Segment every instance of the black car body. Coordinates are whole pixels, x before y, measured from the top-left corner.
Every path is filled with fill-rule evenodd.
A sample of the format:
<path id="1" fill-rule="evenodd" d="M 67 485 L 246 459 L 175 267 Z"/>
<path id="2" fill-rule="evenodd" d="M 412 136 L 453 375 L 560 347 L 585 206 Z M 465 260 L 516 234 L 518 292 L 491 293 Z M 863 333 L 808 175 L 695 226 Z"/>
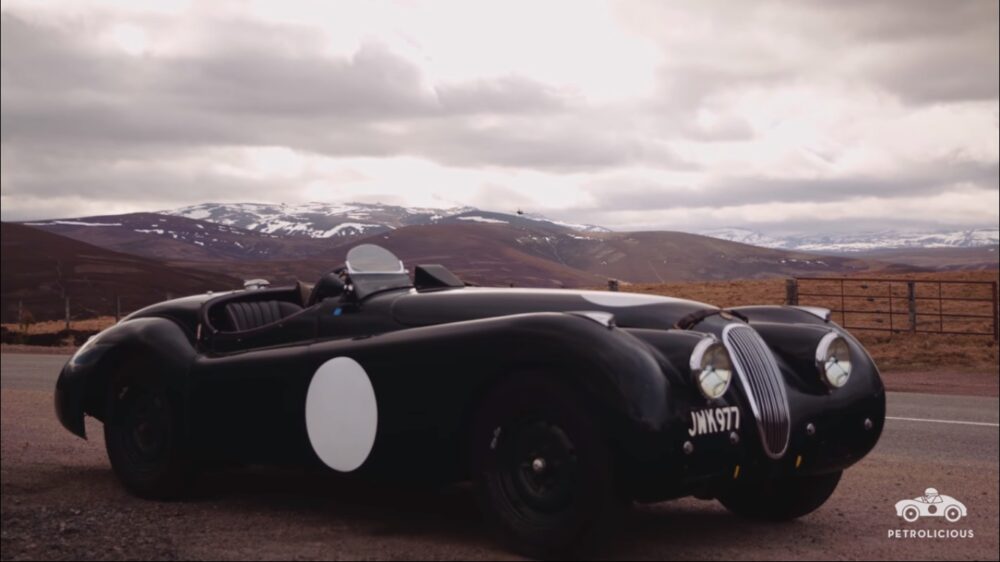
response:
<path id="1" fill-rule="evenodd" d="M 261 288 L 175 299 L 137 311 L 89 341 L 66 364 L 56 386 L 56 411 L 64 427 L 83 438 L 85 414 L 103 420 L 113 467 L 129 488 L 145 496 L 165 495 L 191 467 L 223 462 L 296 464 L 385 477 L 460 480 L 497 467 L 508 435 L 528 435 L 508 474 L 483 483 L 487 503 L 511 493 L 531 508 L 499 516 L 501 530 L 529 553 L 553 553 L 534 534 L 580 536 L 593 521 L 558 514 L 587 503 L 569 493 L 588 469 L 584 446 L 600 434 L 602 456 L 593 466 L 613 465 L 615 497 L 649 502 L 682 496 L 717 497 L 736 512 L 775 519 L 793 517 L 815 509 L 831 494 L 841 471 L 864 457 L 877 443 L 885 418 L 885 392 L 875 365 L 862 346 L 820 310 L 785 306 L 753 306 L 724 310 L 698 302 L 650 295 L 596 291 L 467 287 L 440 266 L 417 266 L 412 282 L 405 269 L 385 266 L 386 256 L 363 246 L 342 270 L 329 274 L 313 287 Z M 551 407 L 563 424 L 534 422 L 522 433 L 487 417 L 513 400 L 529 419 L 544 419 L 550 401 L 573 403 Z M 849 375 L 833 386 L 825 376 L 831 341 L 837 346 Z M 799 496 L 798 504 L 779 510 L 753 506 L 767 493 L 772 504 L 780 494 Z M 728 361 L 730 377 L 705 393 L 698 378 L 710 368 L 724 378 Z M 129 388 L 145 388 L 153 399 L 129 406 Z M 801 505 L 802 488 L 827 490 L 808 506 Z M 155 427 L 145 444 L 138 428 Z M 530 481 L 541 473 L 549 480 Z"/>

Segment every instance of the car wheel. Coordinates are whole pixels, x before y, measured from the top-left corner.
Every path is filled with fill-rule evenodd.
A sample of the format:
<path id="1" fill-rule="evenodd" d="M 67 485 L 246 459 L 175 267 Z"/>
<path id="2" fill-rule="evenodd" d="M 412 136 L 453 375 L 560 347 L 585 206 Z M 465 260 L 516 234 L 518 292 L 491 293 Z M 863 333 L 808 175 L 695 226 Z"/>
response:
<path id="1" fill-rule="evenodd" d="M 736 484 L 717 498 L 725 507 L 736 514 L 749 518 L 776 521 L 784 521 L 803 516 L 816 510 L 828 500 L 834 491 L 842 475 L 841 471 L 828 474 L 777 479 L 749 479 Z"/>
<path id="2" fill-rule="evenodd" d="M 954 523 L 961 519 L 962 515 L 961 511 L 958 506 L 952 505 L 945 509 L 945 517 L 949 522 Z"/>
<path id="3" fill-rule="evenodd" d="M 114 472 L 125 487 L 136 496 L 152 499 L 168 499 L 178 497 L 189 484 L 194 471 L 190 452 L 182 431 L 181 416 L 178 401 L 173 399 L 167 389 L 155 384 L 136 382 L 114 386 L 109 400 L 108 415 L 104 424 L 105 446 Z"/>
<path id="4" fill-rule="evenodd" d="M 475 482 L 479 503 L 492 530 L 514 550 L 529 557 L 548 558 L 593 551 L 605 544 L 614 534 L 621 510 L 626 504 L 615 481 L 611 454 L 606 435 L 586 408 L 584 397 L 569 385 L 541 378 L 520 378 L 502 384 L 487 397 L 472 426 L 470 449 L 471 473 Z"/>
<path id="5" fill-rule="evenodd" d="M 908 506 L 902 511 L 902 516 L 904 520 L 911 523 L 916 521 L 920 517 L 919 509 L 914 506 Z"/>

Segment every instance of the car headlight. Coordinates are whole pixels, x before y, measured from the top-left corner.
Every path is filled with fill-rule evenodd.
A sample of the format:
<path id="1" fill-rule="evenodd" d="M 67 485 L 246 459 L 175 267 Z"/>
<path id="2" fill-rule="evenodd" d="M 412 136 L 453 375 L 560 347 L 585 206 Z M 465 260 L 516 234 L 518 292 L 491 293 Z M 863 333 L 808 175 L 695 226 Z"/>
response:
<path id="1" fill-rule="evenodd" d="M 717 399 L 724 395 L 728 389 L 733 377 L 732 364 L 728 352 L 725 347 L 714 338 L 704 338 L 695 346 L 690 359 L 690 368 L 694 382 L 704 396 L 709 399 Z"/>
<path id="2" fill-rule="evenodd" d="M 849 345 L 843 337 L 834 332 L 830 332 L 821 339 L 816 350 L 816 362 L 823 382 L 832 389 L 841 388 L 847 383 L 851 375 L 852 365 Z"/>

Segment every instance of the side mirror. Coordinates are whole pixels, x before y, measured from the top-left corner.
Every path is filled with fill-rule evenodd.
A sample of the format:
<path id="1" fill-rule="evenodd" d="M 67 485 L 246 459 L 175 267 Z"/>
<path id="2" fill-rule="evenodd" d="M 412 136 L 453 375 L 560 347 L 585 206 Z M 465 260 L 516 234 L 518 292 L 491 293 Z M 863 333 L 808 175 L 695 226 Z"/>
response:
<path id="1" fill-rule="evenodd" d="M 324 275 L 316 284 L 313 289 L 307 306 L 311 306 L 326 299 L 340 297 L 344 292 L 346 287 L 342 279 L 335 273 L 331 272 Z"/>

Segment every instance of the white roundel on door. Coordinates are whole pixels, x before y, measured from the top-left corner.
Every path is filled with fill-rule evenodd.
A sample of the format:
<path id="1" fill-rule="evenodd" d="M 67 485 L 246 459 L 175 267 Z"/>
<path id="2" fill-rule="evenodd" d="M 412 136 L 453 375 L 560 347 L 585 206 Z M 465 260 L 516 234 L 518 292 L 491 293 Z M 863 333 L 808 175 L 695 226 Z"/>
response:
<path id="1" fill-rule="evenodd" d="M 310 383 L 306 399 L 305 411 L 307 432 L 311 444 L 318 457 L 328 466 L 340 472 L 350 472 L 361 466 L 369 456 L 375 441 L 378 416 L 375 393 L 368 375 L 359 363 L 348 357 L 337 357 L 327 361 L 320 366 Z"/>

